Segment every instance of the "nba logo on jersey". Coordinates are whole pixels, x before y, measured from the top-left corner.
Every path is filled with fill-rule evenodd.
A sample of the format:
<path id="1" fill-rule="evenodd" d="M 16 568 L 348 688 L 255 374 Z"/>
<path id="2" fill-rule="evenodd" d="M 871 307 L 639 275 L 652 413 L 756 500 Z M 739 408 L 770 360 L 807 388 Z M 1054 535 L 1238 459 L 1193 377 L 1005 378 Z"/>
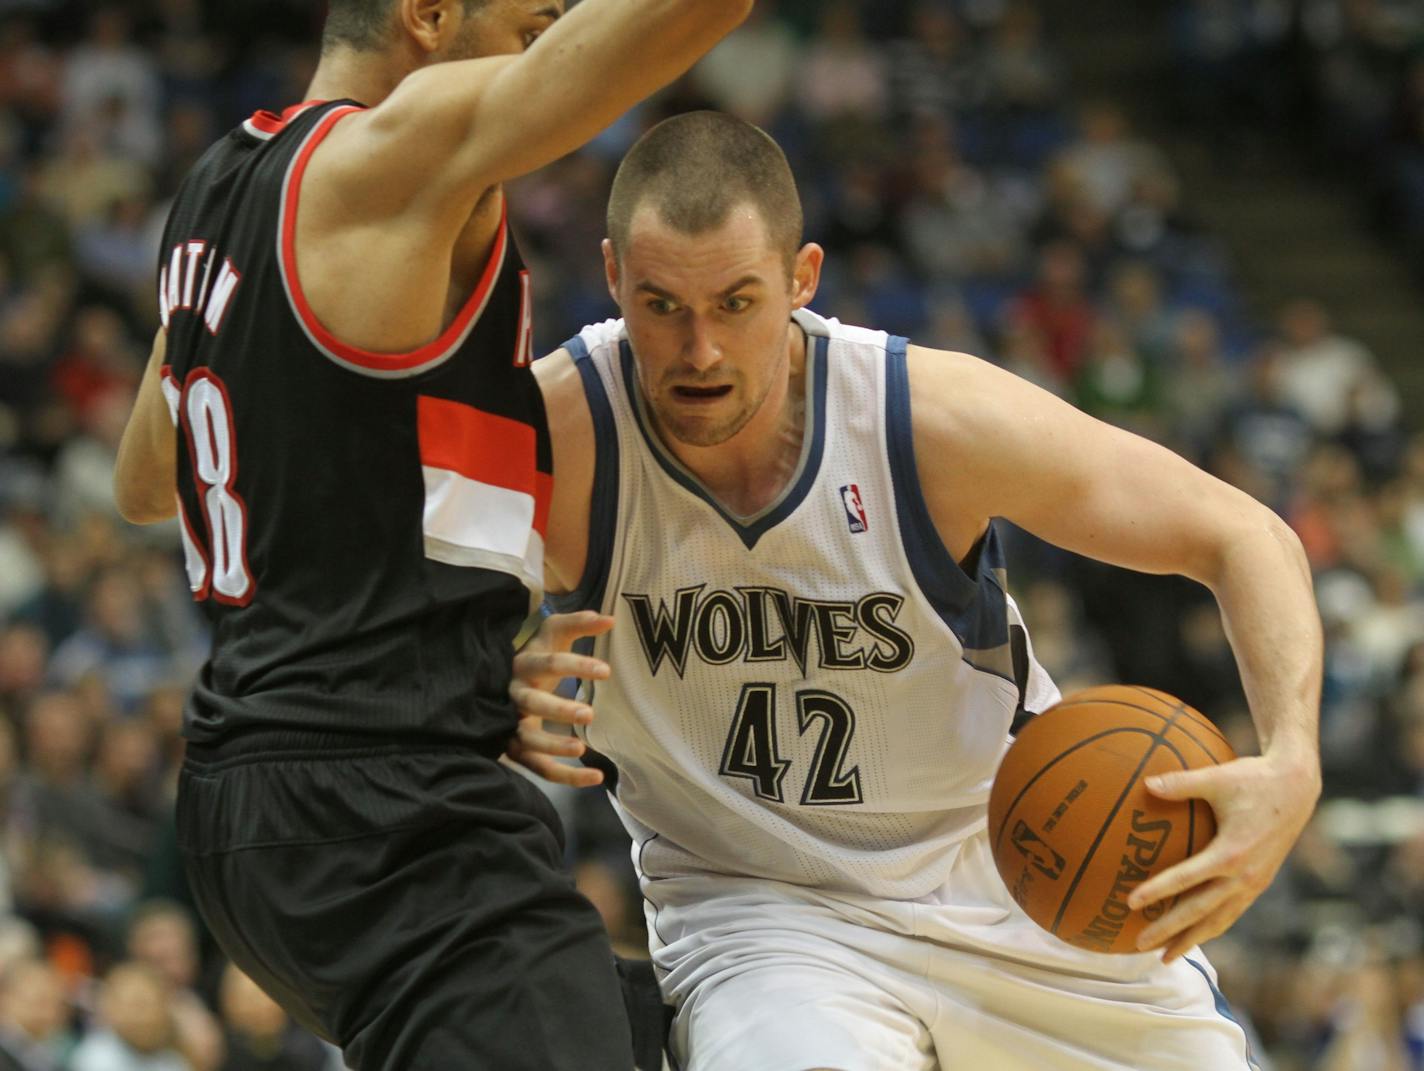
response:
<path id="1" fill-rule="evenodd" d="M 868 525 L 859 490 L 857 484 L 851 484 L 840 487 L 840 494 L 845 511 L 848 524 L 851 533 L 862 533 L 868 530 Z"/>

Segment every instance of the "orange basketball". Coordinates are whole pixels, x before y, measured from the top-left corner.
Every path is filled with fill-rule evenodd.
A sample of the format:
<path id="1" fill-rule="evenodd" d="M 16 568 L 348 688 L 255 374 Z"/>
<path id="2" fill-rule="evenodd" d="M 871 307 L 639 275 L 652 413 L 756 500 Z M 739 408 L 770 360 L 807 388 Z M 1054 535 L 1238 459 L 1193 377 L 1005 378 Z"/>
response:
<path id="1" fill-rule="evenodd" d="M 1137 934 L 1172 905 L 1169 900 L 1136 912 L 1128 909 L 1126 899 L 1135 887 L 1201 849 L 1217 830 L 1211 809 L 1204 800 L 1166 801 L 1151 794 L 1142 782 L 1147 775 L 1225 763 L 1235 757 L 1230 745 L 1210 721 L 1175 698 L 1160 691 L 1134 686 L 1103 686 L 1076 693 L 1028 722 L 1004 757 L 990 795 L 988 829 L 997 869 L 1014 899 L 1035 922 L 1071 945 L 1104 953 L 1135 953 Z"/>

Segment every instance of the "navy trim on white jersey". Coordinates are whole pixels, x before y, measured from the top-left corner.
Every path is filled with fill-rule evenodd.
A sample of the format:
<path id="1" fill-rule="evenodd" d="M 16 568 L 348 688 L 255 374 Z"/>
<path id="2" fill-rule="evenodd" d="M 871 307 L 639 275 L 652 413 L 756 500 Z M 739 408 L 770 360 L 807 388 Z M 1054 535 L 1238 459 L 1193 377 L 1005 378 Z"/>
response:
<path id="1" fill-rule="evenodd" d="M 887 451 L 902 542 L 914 579 L 930 604 L 962 643 L 965 661 L 979 669 L 1016 683 L 1008 625 L 1007 600 L 1003 587 L 1005 561 L 993 522 L 962 567 L 945 546 L 934 524 L 922 491 L 914 452 L 907 356 L 908 339 L 892 336 L 886 348 L 886 421 Z"/>
<path id="2" fill-rule="evenodd" d="M 594 426 L 595 462 L 584 568 L 576 588 L 567 594 L 547 596 L 547 600 L 557 611 L 568 612 L 589 608 L 597 610 L 602 606 L 611 565 L 617 522 L 617 507 L 619 499 L 619 446 L 615 417 L 603 383 L 582 337 L 577 335 L 561 347 L 568 351 L 580 376 Z"/>
<path id="3" fill-rule="evenodd" d="M 626 339 L 620 344 L 621 366 L 627 392 L 637 424 L 652 454 L 670 478 L 711 507 L 736 533 L 748 550 L 752 550 L 763 535 L 793 514 L 814 485 L 824 453 L 828 371 L 826 365 L 830 338 L 808 335 L 807 366 L 807 388 L 812 400 L 808 415 L 810 436 L 809 446 L 802 458 L 798 476 L 777 502 L 751 518 L 740 518 L 728 511 L 697 480 L 672 458 L 653 430 L 648 427 L 637 380 L 631 346 Z"/>
<path id="4" fill-rule="evenodd" d="M 1217 1012 L 1236 1026 L 1242 1031 L 1245 1048 L 1245 1058 L 1252 1071 L 1260 1071 L 1260 1066 L 1255 1058 L 1252 1047 L 1250 1033 L 1234 1013 L 1227 999 L 1212 979 L 1208 971 L 1200 964 L 1189 958 L 1184 956 L 1182 960 L 1200 973 L 1209 986 Z"/>

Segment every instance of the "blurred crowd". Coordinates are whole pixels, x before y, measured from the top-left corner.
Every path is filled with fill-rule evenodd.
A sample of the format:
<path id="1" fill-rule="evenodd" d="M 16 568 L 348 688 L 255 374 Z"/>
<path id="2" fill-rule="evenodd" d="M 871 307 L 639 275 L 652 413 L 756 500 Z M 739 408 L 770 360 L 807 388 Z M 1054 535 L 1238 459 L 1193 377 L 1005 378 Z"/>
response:
<path id="1" fill-rule="evenodd" d="M 1369 350 L 1333 329 L 1329 304 L 1310 294 L 1272 311 L 1243 309 L 1231 276 L 1227 238 L 1198 226 L 1171 162 L 1112 102 L 1076 96 L 1047 19 L 1072 16 L 1026 0 L 759 0 L 752 19 L 681 83 L 622 120 L 588 148 L 511 187 L 512 217 L 538 291 L 536 326 L 544 351 L 611 311 L 598 252 L 607 189 L 621 153 L 655 120 L 688 107 L 723 107 L 766 126 L 788 150 L 807 205 L 807 233 L 830 253 L 819 311 L 996 361 L 1097 415 L 1156 439 L 1273 506 L 1302 536 L 1315 571 L 1328 640 L 1323 726 L 1327 802 L 1424 799 L 1424 439 L 1401 425 L 1402 399 Z M 317 56 L 319 0 L 138 0 L 107 7 L 75 0 L 0 0 L 0 932 L 0 1071 L 313 1070 L 340 1064 L 217 956 L 192 914 L 176 863 L 170 815 L 184 693 L 208 641 L 181 574 L 175 530 L 128 528 L 115 515 L 109 483 L 116 444 L 158 321 L 153 294 L 159 228 L 179 181 L 208 144 L 253 111 L 300 101 Z M 1364 818 L 1350 837 L 1322 816 L 1259 906 L 1210 951 L 1276 1069 L 1424 1069 L 1424 827 L 1407 807 L 1388 822 Z M 1279 98 L 1278 71 L 1308 78 L 1323 137 L 1369 161 L 1370 185 L 1402 230 L 1424 222 L 1424 65 L 1418 0 L 1189 0 L 1165 26 L 1196 88 L 1175 102 L 1200 118 L 1231 115 L 1221 135 L 1307 105 Z M 1111 571 L 1011 531 L 1011 578 L 1044 662 L 1066 690 L 1113 679 L 1162 686 L 1212 715 L 1247 754 L 1255 749 L 1245 702 L 1214 602 L 1190 582 Z M 642 949 L 641 912 L 622 833 L 600 793 L 554 794 L 573 833 L 570 863 L 624 951 Z"/>
<path id="2" fill-rule="evenodd" d="M 1424 42 L 1424 6 L 1416 0 L 1177 0 L 1171 37 L 1178 70 L 1179 111 L 1213 136 L 1226 159 L 1251 155 L 1253 139 L 1285 136 L 1307 151 L 1303 163 L 1337 174 L 1360 198 L 1381 232 L 1395 240 L 1424 276 Z"/>

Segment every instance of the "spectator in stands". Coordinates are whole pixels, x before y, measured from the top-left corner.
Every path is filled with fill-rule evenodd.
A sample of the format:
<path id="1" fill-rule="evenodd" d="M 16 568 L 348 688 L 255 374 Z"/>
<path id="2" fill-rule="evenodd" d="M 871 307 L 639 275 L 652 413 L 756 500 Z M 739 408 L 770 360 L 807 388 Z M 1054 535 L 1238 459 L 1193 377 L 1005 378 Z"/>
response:
<path id="1" fill-rule="evenodd" d="M 249 978 L 230 964 L 222 977 L 220 1000 L 226 1043 L 226 1056 L 221 1065 L 221 1071 L 329 1071 L 333 1066 L 331 1053 L 318 1039 L 293 1025 L 284 1011 Z"/>
<path id="2" fill-rule="evenodd" d="M 74 1052 L 70 1064 L 70 1071 L 196 1071 L 174 1046 L 174 1027 L 168 1003 L 172 991 L 161 973 L 148 966 L 127 961 L 111 969 L 100 987 L 98 999 L 100 1026 L 86 1035 Z"/>
<path id="3" fill-rule="evenodd" d="M 123 710 L 135 710 L 146 694 L 166 677 L 166 657 L 150 634 L 143 614 L 142 593 L 132 573 L 121 566 L 107 569 L 95 578 L 85 604 L 85 623 L 56 648 L 51 664 L 51 676 L 60 684 L 72 686 L 88 673 L 97 672 Z"/>
<path id="4" fill-rule="evenodd" d="M 1329 436 L 1342 431 L 1350 417 L 1352 404 L 1373 407 L 1381 420 L 1392 420 L 1398 409 L 1398 396 L 1391 384 L 1376 374 L 1376 359 L 1362 343 L 1335 333 L 1325 307 L 1318 301 L 1301 298 L 1288 304 L 1281 312 L 1277 328 L 1283 347 L 1281 354 L 1281 389 L 1284 399 L 1304 414 L 1318 434 Z"/>
<path id="5" fill-rule="evenodd" d="M 20 777 L 18 810 L 23 812 L 28 830 L 37 837 L 52 833 L 70 833 L 86 844 L 98 843 L 102 833 L 97 801 L 87 781 L 87 767 L 92 731 L 74 694 L 63 691 L 48 691 L 36 697 L 30 705 L 25 719 L 25 771 Z"/>
<path id="6" fill-rule="evenodd" d="M 1358 966 L 1346 974 L 1339 1001 L 1329 1022 L 1330 1035 L 1318 1066 L 1323 1071 L 1356 1071 L 1365 1067 L 1375 1071 L 1412 1071 L 1412 1064 L 1404 1042 L 1404 1032 L 1392 976 L 1386 964 L 1375 962 Z"/>
<path id="7" fill-rule="evenodd" d="M 1077 405 L 1088 413 L 1159 441 L 1165 432 L 1164 397 L 1160 369 L 1145 358 L 1126 330 L 1114 320 L 1105 317 L 1098 320 L 1084 358 L 1073 378 L 1073 393 Z"/>
<path id="8" fill-rule="evenodd" d="M 1097 210 L 1111 217 L 1126 207 L 1141 183 L 1158 176 L 1171 174 L 1171 168 L 1164 154 L 1151 143 L 1133 137 L 1129 123 L 1121 109 L 1110 103 L 1099 101 L 1084 107 L 1079 116 L 1079 139 L 1062 150 L 1057 163 Z"/>
<path id="9" fill-rule="evenodd" d="M 905 117 L 939 117 L 963 113 L 984 103 L 988 90 L 988 77 L 981 59 L 974 50 L 967 30 L 952 6 L 939 0 L 918 0 L 911 9 L 907 36 L 893 43 L 889 54 L 892 91 L 897 113 Z"/>
<path id="10" fill-rule="evenodd" d="M 89 566 L 78 538 L 72 535 L 57 535 L 47 526 L 36 534 L 36 547 L 45 573 L 43 586 L 29 599 L 19 605 L 14 612 L 14 619 L 32 625 L 41 632 L 47 645 L 51 648 L 67 639 L 81 624 L 83 612 L 83 586 Z"/>
<path id="11" fill-rule="evenodd" d="M 151 900 L 139 904 L 130 920 L 126 945 L 129 960 L 151 967 L 161 975 L 169 987 L 169 1004 L 173 1029 L 173 1047 L 184 1055 L 195 1071 L 215 1071 L 223 1058 L 222 1030 L 217 1019 L 205 1004 L 199 992 L 200 960 L 196 928 L 192 915 L 180 905 L 169 901 Z"/>
<path id="12" fill-rule="evenodd" d="M 1283 379 L 1285 356 L 1277 345 L 1265 345 L 1253 355 L 1247 368 L 1244 393 L 1222 414 L 1215 442 L 1232 450 L 1248 468 L 1245 487 L 1263 501 L 1283 511 L 1297 486 L 1297 477 L 1314 441 L 1310 425 L 1288 397 Z"/>
<path id="13" fill-rule="evenodd" d="M 67 56 L 63 84 L 63 123 L 66 128 L 98 127 L 104 130 L 107 150 L 150 167 L 160 158 L 162 129 L 159 122 L 160 88 L 153 57 L 132 42 L 128 12 L 117 4 L 100 8 L 90 17 L 87 36 Z"/>
<path id="14" fill-rule="evenodd" d="M 758 4 L 739 31 L 718 44 L 693 70 L 689 77 L 692 84 L 718 108 L 731 111 L 763 126 L 773 125 L 789 99 L 799 61 L 800 45 L 795 36 L 782 21 L 774 17 L 767 5 Z"/>
<path id="15" fill-rule="evenodd" d="M 1037 332 L 1044 340 L 1053 374 L 1062 382 L 1071 382 L 1086 358 L 1099 317 L 1088 289 L 1087 268 L 1081 251 L 1074 244 L 1059 241 L 1044 247 L 1039 254 L 1037 281 L 1017 297 L 1008 310 L 1009 318 Z"/>
<path id="16" fill-rule="evenodd" d="M 1063 88 L 1063 74 L 1057 61 L 1044 42 L 1042 16 L 1039 9 L 1025 0 L 1011 0 L 1005 6 L 1004 16 L 993 30 L 986 44 L 983 64 L 987 96 L 993 107 L 1010 112 L 1021 118 L 1027 115 L 1042 115 L 1052 110 Z"/>
<path id="17" fill-rule="evenodd" d="M 1218 320 L 1209 311 L 1189 307 L 1175 317 L 1164 350 L 1155 350 L 1151 342 L 1141 343 L 1148 354 L 1157 353 L 1165 369 L 1166 404 L 1171 420 L 1171 444 L 1197 458 L 1205 457 L 1222 414 L 1234 409 L 1242 389 L 1235 369 L 1228 364 Z M 1156 331 L 1139 329 L 1138 338 L 1156 338 Z"/>
<path id="18" fill-rule="evenodd" d="M 1161 274 L 1148 262 L 1135 259 L 1124 259 L 1115 264 L 1106 279 L 1104 305 L 1128 336 L 1132 344 L 1145 359 L 1158 367 L 1172 363 L 1177 356 L 1174 350 L 1178 328 L 1178 316 L 1166 305 Z"/>
<path id="19" fill-rule="evenodd" d="M 44 683 L 49 650 L 48 642 L 43 632 L 32 624 L 16 623 L 0 630 L 0 720 L 4 720 L 7 732 L 19 724 L 24 710 L 41 689 Z"/>
<path id="20" fill-rule="evenodd" d="M 53 967 L 38 958 L 29 958 L 9 965 L 0 974 L 0 1071 L 60 1071 L 68 1066 L 68 1059 L 75 1045 L 75 1037 L 71 1029 L 72 1013 L 62 979 Z"/>
<path id="21" fill-rule="evenodd" d="M 840 124 L 867 134 L 887 117 L 890 103 L 886 57 L 863 33 L 858 5 L 845 0 L 835 0 L 823 6 L 818 34 L 803 52 L 796 79 L 796 99 L 804 116 L 819 127 Z"/>
<path id="22" fill-rule="evenodd" d="M 899 216 L 902 241 L 917 269 L 929 280 L 957 283 L 968 277 L 1007 277 L 1028 260 L 1027 237 L 1023 211 L 1015 202 L 1010 191 L 991 175 L 965 162 L 957 153 L 950 124 L 925 120 L 918 125 L 917 150 L 908 164 L 910 194 Z"/>

